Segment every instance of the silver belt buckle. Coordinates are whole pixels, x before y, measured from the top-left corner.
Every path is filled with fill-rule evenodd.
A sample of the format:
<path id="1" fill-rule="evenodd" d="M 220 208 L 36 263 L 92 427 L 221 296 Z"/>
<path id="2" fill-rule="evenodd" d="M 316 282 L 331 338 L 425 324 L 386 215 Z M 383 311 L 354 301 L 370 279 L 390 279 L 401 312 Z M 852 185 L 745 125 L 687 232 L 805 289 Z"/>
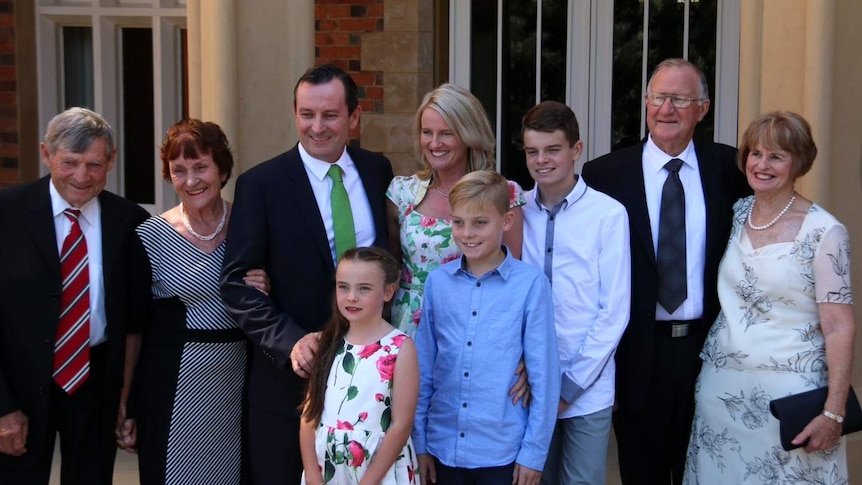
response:
<path id="1" fill-rule="evenodd" d="M 690 332 L 690 323 L 680 323 L 676 324 L 671 324 L 671 338 L 683 337 L 688 336 Z"/>

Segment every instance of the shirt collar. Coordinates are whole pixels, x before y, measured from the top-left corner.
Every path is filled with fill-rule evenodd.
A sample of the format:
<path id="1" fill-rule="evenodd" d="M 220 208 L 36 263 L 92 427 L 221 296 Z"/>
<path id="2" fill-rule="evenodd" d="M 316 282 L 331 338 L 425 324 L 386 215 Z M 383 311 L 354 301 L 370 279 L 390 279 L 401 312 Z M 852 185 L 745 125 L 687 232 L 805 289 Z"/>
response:
<path id="1" fill-rule="evenodd" d="M 52 216 L 55 218 L 69 208 L 80 209 L 82 218 L 92 227 L 99 216 L 99 206 L 98 196 L 91 199 L 79 208 L 75 208 L 65 200 L 57 190 L 52 179 L 50 179 L 49 188 L 50 200 L 51 198 Z"/>
<path id="2" fill-rule="evenodd" d="M 675 158 L 682 160 L 689 168 L 697 169 L 697 161 L 693 141 L 690 140 L 685 149 L 678 156 L 671 156 L 660 149 L 653 140 L 650 134 L 644 148 L 643 158 L 653 172 L 658 173 L 662 170 L 667 162 Z"/>
<path id="3" fill-rule="evenodd" d="M 561 210 L 565 210 L 572 206 L 583 196 L 587 189 L 587 185 L 586 184 L 581 176 L 577 176 L 576 184 L 563 200 L 563 205 Z M 540 193 L 537 183 L 534 188 L 535 202 L 539 209 L 546 211 L 550 211 L 553 207 L 546 207 L 540 200 Z"/>
<path id="4" fill-rule="evenodd" d="M 313 157 L 306 151 L 300 142 L 298 146 L 301 159 L 303 163 L 307 168 L 319 181 L 323 181 L 327 176 L 332 163 L 320 160 Z M 349 156 L 345 147 L 340 157 L 334 163 L 340 166 L 346 174 L 348 168 L 353 166 L 353 162 Z"/>
<path id="5" fill-rule="evenodd" d="M 486 273 L 486 275 L 500 274 L 504 281 L 508 279 L 512 272 L 511 253 L 505 245 L 500 245 L 505 255 L 504 259 L 497 268 Z M 467 261 L 465 256 L 461 255 L 459 259 L 460 263 L 461 264 L 448 266 L 447 269 L 450 274 L 454 276 L 458 274 L 466 275 L 474 278 L 478 278 L 466 269 L 466 265 Z"/>

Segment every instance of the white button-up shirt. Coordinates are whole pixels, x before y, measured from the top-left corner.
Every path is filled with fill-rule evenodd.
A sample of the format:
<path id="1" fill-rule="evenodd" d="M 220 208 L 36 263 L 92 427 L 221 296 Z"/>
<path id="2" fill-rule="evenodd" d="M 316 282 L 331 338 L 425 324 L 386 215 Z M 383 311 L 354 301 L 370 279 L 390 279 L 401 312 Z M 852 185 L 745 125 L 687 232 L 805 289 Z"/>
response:
<path id="1" fill-rule="evenodd" d="M 650 137 L 646 143 L 643 153 L 643 169 L 645 190 L 654 250 L 657 251 L 662 190 L 669 172 L 663 166 L 672 159 L 677 158 L 684 162 L 679 172 L 680 179 L 684 189 L 685 204 L 686 246 L 687 298 L 671 315 L 658 303 L 656 310 L 656 320 L 689 320 L 701 318 L 703 314 L 703 279 L 705 264 L 706 238 L 706 209 L 703 188 L 700 176 L 697 155 L 692 141 L 679 156 L 670 156 L 661 150 Z"/>
<path id="2" fill-rule="evenodd" d="M 87 245 L 89 278 L 90 318 L 90 346 L 96 346 L 106 341 L 106 317 L 104 301 L 104 288 L 102 246 L 101 210 L 98 197 L 94 197 L 80 208 L 79 224 L 83 233 Z M 53 219 L 58 250 L 58 255 L 62 253 L 63 244 L 72 227 L 72 222 L 63 213 L 66 208 L 74 208 L 59 194 L 52 181 L 49 185 Z"/>
<path id="3" fill-rule="evenodd" d="M 546 269 L 546 258 L 550 258 L 550 265 L 555 321 L 562 376 L 561 398 L 571 405 L 558 417 L 565 418 L 587 415 L 610 407 L 614 401 L 615 365 L 613 357 L 629 319 L 631 287 L 630 241 L 628 217 L 625 208 L 612 198 L 587 186 L 580 177 L 571 193 L 565 198 L 559 211 L 551 218 L 551 209 L 541 205 L 537 187 L 526 194 L 527 203 L 523 206 L 524 226 L 522 260 L 542 269 Z M 553 244 L 547 244 L 552 235 Z"/>

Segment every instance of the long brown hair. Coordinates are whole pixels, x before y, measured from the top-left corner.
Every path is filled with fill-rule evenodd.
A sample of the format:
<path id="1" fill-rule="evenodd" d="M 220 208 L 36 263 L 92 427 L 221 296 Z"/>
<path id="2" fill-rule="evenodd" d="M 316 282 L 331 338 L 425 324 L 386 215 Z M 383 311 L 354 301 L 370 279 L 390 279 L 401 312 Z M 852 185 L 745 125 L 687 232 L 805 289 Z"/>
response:
<path id="1" fill-rule="evenodd" d="M 337 298 L 333 297 L 333 310 L 332 315 L 322 331 L 318 344 L 316 358 L 307 385 L 306 395 L 300 408 L 303 417 L 306 421 L 319 422 L 323 411 L 327 381 L 336 354 L 349 328 L 349 323 L 340 312 L 337 305 Z M 398 263 L 389 253 L 382 249 L 375 247 L 357 247 L 345 251 L 341 257 L 340 261 L 356 261 L 376 263 L 384 273 L 384 285 L 392 285 L 397 284 L 400 274 Z M 384 318 L 389 314 L 392 301 L 384 302 L 383 314 Z"/>

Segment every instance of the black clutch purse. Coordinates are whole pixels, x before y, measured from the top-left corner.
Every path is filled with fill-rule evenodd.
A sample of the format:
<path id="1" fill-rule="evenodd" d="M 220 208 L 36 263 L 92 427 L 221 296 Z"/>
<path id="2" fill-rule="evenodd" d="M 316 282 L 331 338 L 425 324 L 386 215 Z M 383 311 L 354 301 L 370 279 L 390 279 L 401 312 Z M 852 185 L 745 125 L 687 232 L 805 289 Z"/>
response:
<path id="1" fill-rule="evenodd" d="M 770 413 L 780 421 L 780 441 L 784 450 L 789 451 L 805 445 L 792 445 L 791 440 L 796 436 L 818 415 L 822 413 L 828 392 L 828 386 L 770 401 Z M 852 387 L 848 393 L 842 431 L 842 435 L 862 430 L 862 410 Z"/>

